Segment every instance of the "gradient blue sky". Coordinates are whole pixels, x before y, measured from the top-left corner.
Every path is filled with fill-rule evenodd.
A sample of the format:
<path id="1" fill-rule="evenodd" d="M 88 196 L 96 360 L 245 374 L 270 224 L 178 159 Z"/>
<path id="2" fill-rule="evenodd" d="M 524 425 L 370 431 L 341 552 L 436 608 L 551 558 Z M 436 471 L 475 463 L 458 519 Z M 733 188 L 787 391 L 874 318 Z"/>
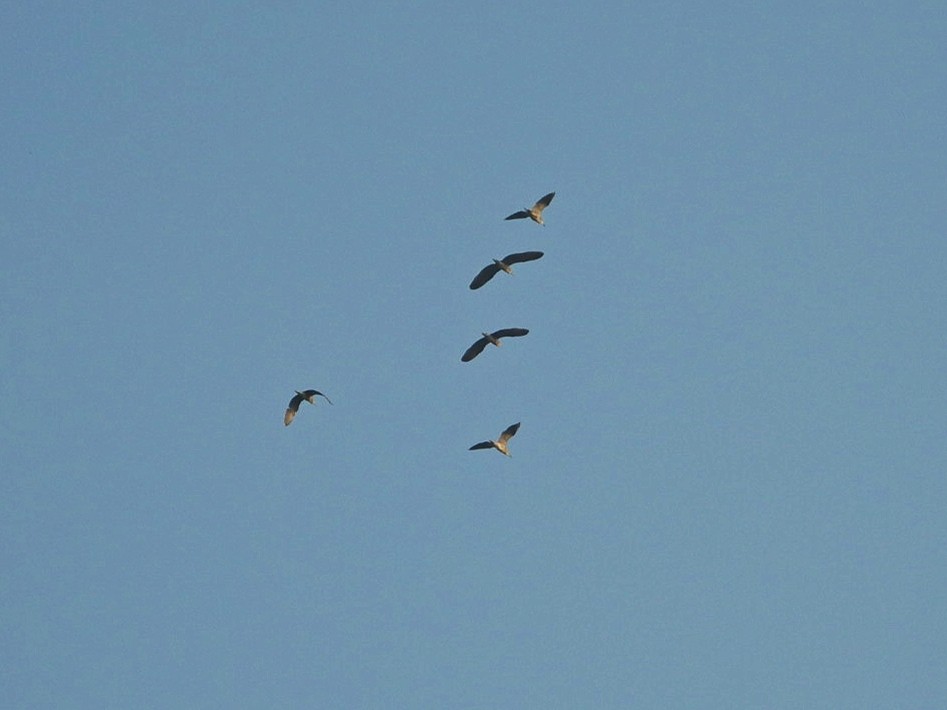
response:
<path id="1" fill-rule="evenodd" d="M 947 90 L 947 13 L 942 2 L 524 3 L 95 3 L 5 3 L 0 10 L 0 457 L 0 698 L 4 707 L 649 708 L 947 708 Z M 547 255 L 471 293 L 466 284 L 489 259 L 531 248 Z M 530 327 L 531 333 L 464 365 L 458 358 L 483 329 Z M 336 405 L 305 406 L 289 429 L 281 417 L 294 388 L 321 389 Z M 466 447 L 522 420 L 510 458 Z M 501 218 L 555 189 L 544 227 Z"/>

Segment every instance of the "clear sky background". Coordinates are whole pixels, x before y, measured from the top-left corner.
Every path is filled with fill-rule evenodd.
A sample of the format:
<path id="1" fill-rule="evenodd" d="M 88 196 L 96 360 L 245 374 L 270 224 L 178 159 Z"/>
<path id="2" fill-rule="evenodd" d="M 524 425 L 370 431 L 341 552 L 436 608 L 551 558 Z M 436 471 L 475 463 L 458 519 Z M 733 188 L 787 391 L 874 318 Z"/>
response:
<path id="1" fill-rule="evenodd" d="M 0 563 L 0 698 L 4 707 L 651 708 L 947 708 L 947 12 L 942 2 L 500 3 L 95 3 L 5 3 L 0 11 Z M 525 249 L 547 254 L 474 292 L 466 285 L 489 259 Z M 532 332 L 463 365 L 459 355 L 484 330 L 524 326 Z M 293 390 L 314 387 L 336 404 L 304 405 L 291 428 L 281 422 Z M 467 448 L 521 420 L 509 457 Z M 554 190 L 545 226 L 502 218 Z"/>

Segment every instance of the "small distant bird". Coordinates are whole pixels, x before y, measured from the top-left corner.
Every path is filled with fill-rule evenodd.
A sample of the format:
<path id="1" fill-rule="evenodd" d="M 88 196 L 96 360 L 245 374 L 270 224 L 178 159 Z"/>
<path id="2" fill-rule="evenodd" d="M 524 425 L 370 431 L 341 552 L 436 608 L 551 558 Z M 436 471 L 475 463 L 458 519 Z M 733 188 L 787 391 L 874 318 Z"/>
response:
<path id="1" fill-rule="evenodd" d="M 496 275 L 501 270 L 509 274 L 513 273 L 511 267 L 513 264 L 536 260 L 543 256 L 543 252 L 535 251 L 516 253 L 505 256 L 502 260 L 493 259 L 493 264 L 484 267 L 473 280 L 470 284 L 469 289 L 474 290 L 479 289 Z"/>
<path id="2" fill-rule="evenodd" d="M 556 193 L 552 192 L 540 198 L 531 208 L 526 208 L 520 211 L 513 213 L 504 219 L 509 220 L 529 218 L 541 225 L 544 226 L 542 215 L 543 210 L 550 204 Z"/>
<path id="3" fill-rule="evenodd" d="M 504 430 L 497 441 L 484 441 L 471 446 L 468 450 L 476 450 L 493 448 L 505 455 L 509 457 L 511 455 L 508 451 L 508 442 L 516 433 L 521 424 L 519 422 L 510 426 Z"/>
<path id="4" fill-rule="evenodd" d="M 469 362 L 482 352 L 487 344 L 492 344 L 496 346 L 501 346 L 500 339 L 504 337 L 514 337 L 525 336 L 529 331 L 523 328 L 509 328 L 496 331 L 492 333 L 482 333 L 482 337 L 472 344 L 466 351 L 461 358 L 462 362 Z"/>
<path id="5" fill-rule="evenodd" d="M 330 406 L 332 403 L 326 395 L 314 389 L 309 389 L 301 392 L 296 390 L 296 395 L 291 399 L 284 415 L 284 425 L 289 426 L 297 414 L 300 404 L 304 401 L 314 405 L 316 404 L 316 396 L 320 396 L 326 399 Z"/>

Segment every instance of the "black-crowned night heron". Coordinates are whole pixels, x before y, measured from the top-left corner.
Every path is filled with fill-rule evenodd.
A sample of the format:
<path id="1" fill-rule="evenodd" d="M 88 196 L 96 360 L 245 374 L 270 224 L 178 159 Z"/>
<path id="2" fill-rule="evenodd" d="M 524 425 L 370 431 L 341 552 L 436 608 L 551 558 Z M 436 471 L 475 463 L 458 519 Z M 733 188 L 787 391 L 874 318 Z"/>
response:
<path id="1" fill-rule="evenodd" d="M 520 425 L 519 421 L 505 429 L 496 441 L 486 441 L 480 442 L 470 447 L 469 450 L 491 449 L 492 448 L 507 456 L 512 456 L 508 451 L 508 442 L 516 433 Z"/>
<path id="2" fill-rule="evenodd" d="M 523 219 L 528 217 L 539 224 L 544 226 L 542 215 L 543 210 L 547 207 L 554 197 L 556 193 L 552 192 L 540 198 L 531 208 L 526 208 L 520 211 L 514 213 L 505 218 L 505 220 Z"/>
<path id="3" fill-rule="evenodd" d="M 314 389 L 309 389 L 301 392 L 296 390 L 296 395 L 292 397 L 286 410 L 284 417 L 284 425 L 289 426 L 297 414 L 300 404 L 305 401 L 315 405 L 316 401 L 316 396 L 320 396 L 326 399 L 327 402 L 332 403 L 326 395 Z"/>
<path id="4" fill-rule="evenodd" d="M 473 290 L 480 288 L 495 276 L 501 270 L 512 275 L 512 270 L 511 266 L 515 264 L 539 259 L 543 256 L 543 252 L 535 251 L 516 253 L 505 256 L 502 260 L 493 259 L 493 264 L 484 267 L 472 281 L 469 288 Z"/>
<path id="5" fill-rule="evenodd" d="M 469 362 L 482 352 L 488 343 L 497 346 L 501 346 L 500 339 L 506 337 L 519 337 L 528 334 L 528 329 L 520 328 L 508 328 L 496 331 L 492 333 L 482 333 L 483 337 L 474 342 L 466 351 L 461 358 L 462 362 Z"/>

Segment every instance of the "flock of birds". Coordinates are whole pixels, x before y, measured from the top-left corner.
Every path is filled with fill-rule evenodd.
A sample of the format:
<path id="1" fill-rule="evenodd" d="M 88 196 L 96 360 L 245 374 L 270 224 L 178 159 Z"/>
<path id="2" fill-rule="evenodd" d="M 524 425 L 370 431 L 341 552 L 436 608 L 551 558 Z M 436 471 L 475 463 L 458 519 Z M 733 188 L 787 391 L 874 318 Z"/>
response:
<path id="1" fill-rule="evenodd" d="M 493 263 L 485 267 L 474 277 L 469 286 L 471 290 L 479 289 L 501 271 L 512 275 L 512 265 L 536 260 L 543 257 L 543 251 L 529 251 L 510 254 L 500 259 L 492 259 Z M 470 346 L 461 357 L 461 362 L 469 362 L 478 356 L 489 344 L 500 347 L 502 338 L 526 336 L 529 331 L 524 328 L 505 328 L 489 333 L 483 332 L 481 337 Z M 284 425 L 289 426 L 297 415 L 300 406 L 304 401 L 315 406 L 317 397 L 322 397 L 331 405 L 331 400 L 323 393 L 313 388 L 302 391 L 297 391 L 290 401 L 284 415 Z M 542 196 L 531 208 L 525 208 L 506 217 L 505 220 L 529 219 L 544 227 L 542 213 L 555 196 L 555 191 Z M 507 456 L 511 456 L 508 450 L 508 442 L 517 432 L 520 426 L 520 421 L 507 427 L 496 440 L 486 440 L 473 445 L 468 450 L 494 449 Z"/>

